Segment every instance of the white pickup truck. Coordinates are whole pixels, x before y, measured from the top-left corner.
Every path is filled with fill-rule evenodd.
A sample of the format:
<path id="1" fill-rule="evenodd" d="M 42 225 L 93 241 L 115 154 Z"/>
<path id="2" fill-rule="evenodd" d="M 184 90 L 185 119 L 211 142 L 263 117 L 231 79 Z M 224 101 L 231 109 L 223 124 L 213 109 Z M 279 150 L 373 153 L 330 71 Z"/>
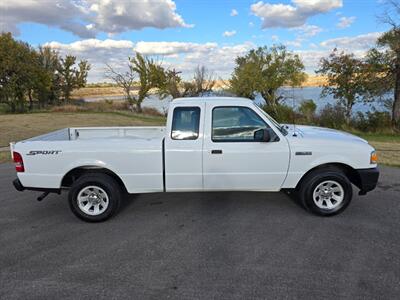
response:
<path id="1" fill-rule="evenodd" d="M 360 189 L 360 194 L 364 194 L 376 187 L 379 175 L 375 150 L 365 140 L 350 134 L 330 129 L 308 126 L 280 125 L 249 99 L 210 97 L 176 99 L 171 102 L 166 127 L 115 127 L 69 128 L 15 143 L 10 143 L 18 178 L 13 183 L 17 190 L 37 190 L 45 192 L 39 199 L 43 198 L 50 192 L 60 193 L 62 189 L 69 189 L 69 203 L 74 214 L 85 221 L 104 221 L 117 211 L 123 193 L 191 192 L 196 191 L 291 191 L 309 211 L 319 215 L 328 216 L 342 212 L 352 200 L 352 183 Z"/>

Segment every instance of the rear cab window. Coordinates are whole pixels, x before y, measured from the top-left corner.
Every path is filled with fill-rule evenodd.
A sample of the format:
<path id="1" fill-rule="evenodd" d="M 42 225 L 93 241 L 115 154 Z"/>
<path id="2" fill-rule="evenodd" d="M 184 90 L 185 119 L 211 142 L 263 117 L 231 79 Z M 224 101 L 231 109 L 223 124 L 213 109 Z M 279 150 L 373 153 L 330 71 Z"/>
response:
<path id="1" fill-rule="evenodd" d="M 173 111 L 172 127 L 171 134 L 171 138 L 174 140 L 196 140 L 199 135 L 200 113 L 200 107 L 194 107 L 176 107 Z"/>

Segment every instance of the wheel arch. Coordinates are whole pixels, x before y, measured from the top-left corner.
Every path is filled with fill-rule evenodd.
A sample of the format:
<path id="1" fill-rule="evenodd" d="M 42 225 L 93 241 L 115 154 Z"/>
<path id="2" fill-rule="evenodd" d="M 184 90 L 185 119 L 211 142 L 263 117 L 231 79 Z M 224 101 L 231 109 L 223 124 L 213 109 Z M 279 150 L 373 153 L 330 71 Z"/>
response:
<path id="1" fill-rule="evenodd" d="M 68 188 L 79 178 L 84 175 L 89 174 L 104 174 L 108 175 L 114 179 L 125 192 L 127 192 L 127 190 L 124 182 L 123 181 L 116 173 L 109 169 L 104 167 L 101 167 L 93 165 L 84 165 L 86 166 L 82 166 L 76 167 L 67 172 L 63 177 L 61 181 L 61 187 L 64 188 Z"/>
<path id="2" fill-rule="evenodd" d="M 341 170 L 349 180 L 350 182 L 360 188 L 361 184 L 361 179 L 357 171 L 352 167 L 346 164 L 342 163 L 326 163 L 319 165 L 312 168 L 305 173 L 303 175 L 297 184 L 295 189 L 298 190 L 305 178 L 311 173 L 317 170 L 321 170 L 331 168 L 333 167 Z"/>

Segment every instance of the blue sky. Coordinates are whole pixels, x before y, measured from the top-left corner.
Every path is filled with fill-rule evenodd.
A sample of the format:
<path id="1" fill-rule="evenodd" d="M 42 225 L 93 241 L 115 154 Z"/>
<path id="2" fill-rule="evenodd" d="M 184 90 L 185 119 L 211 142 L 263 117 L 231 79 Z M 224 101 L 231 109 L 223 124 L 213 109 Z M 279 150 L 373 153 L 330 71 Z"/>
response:
<path id="1" fill-rule="evenodd" d="M 83 59 L 88 59 L 93 66 L 90 76 L 90 81 L 104 81 L 104 63 L 112 64 L 118 68 L 126 67 L 126 59 L 136 51 L 155 56 L 162 60 L 166 67 L 175 67 L 182 70 L 187 77 L 196 65 L 203 64 L 223 78 L 229 76 L 234 64 L 234 58 L 257 46 L 270 45 L 281 43 L 303 57 L 307 72 L 313 73 L 321 57 L 328 54 L 335 47 L 361 55 L 373 44 L 380 33 L 388 29 L 385 25 L 380 23 L 377 17 L 385 8 L 381 0 L 294 0 L 290 1 L 278 0 L 256 1 L 196 0 L 150 0 L 146 1 L 114 0 L 39 0 L 35 1 L 16 0 L 0 4 L 0 25 L 2 31 L 11 31 L 17 38 L 28 42 L 35 46 L 42 44 L 50 45 L 59 50 L 62 54 L 71 53 Z"/>

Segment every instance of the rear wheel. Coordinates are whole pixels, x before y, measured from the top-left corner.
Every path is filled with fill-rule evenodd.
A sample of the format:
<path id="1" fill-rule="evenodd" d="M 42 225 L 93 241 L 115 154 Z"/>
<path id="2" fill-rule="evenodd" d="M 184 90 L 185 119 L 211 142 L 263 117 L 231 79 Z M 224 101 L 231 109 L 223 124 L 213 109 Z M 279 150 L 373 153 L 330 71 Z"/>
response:
<path id="1" fill-rule="evenodd" d="M 323 216 L 330 216 L 338 214 L 345 210 L 352 200 L 352 186 L 346 175 L 338 168 L 330 167 L 323 169 L 318 169 L 310 173 L 302 182 L 298 193 L 301 201 L 304 207 L 312 212 L 312 213 Z"/>
<path id="2" fill-rule="evenodd" d="M 81 177 L 73 183 L 69 192 L 69 202 L 72 212 L 81 219 L 90 222 L 99 222 L 104 221 L 111 217 L 118 209 L 121 198 L 121 189 L 115 180 L 111 177 L 105 174 L 88 174 Z"/>

